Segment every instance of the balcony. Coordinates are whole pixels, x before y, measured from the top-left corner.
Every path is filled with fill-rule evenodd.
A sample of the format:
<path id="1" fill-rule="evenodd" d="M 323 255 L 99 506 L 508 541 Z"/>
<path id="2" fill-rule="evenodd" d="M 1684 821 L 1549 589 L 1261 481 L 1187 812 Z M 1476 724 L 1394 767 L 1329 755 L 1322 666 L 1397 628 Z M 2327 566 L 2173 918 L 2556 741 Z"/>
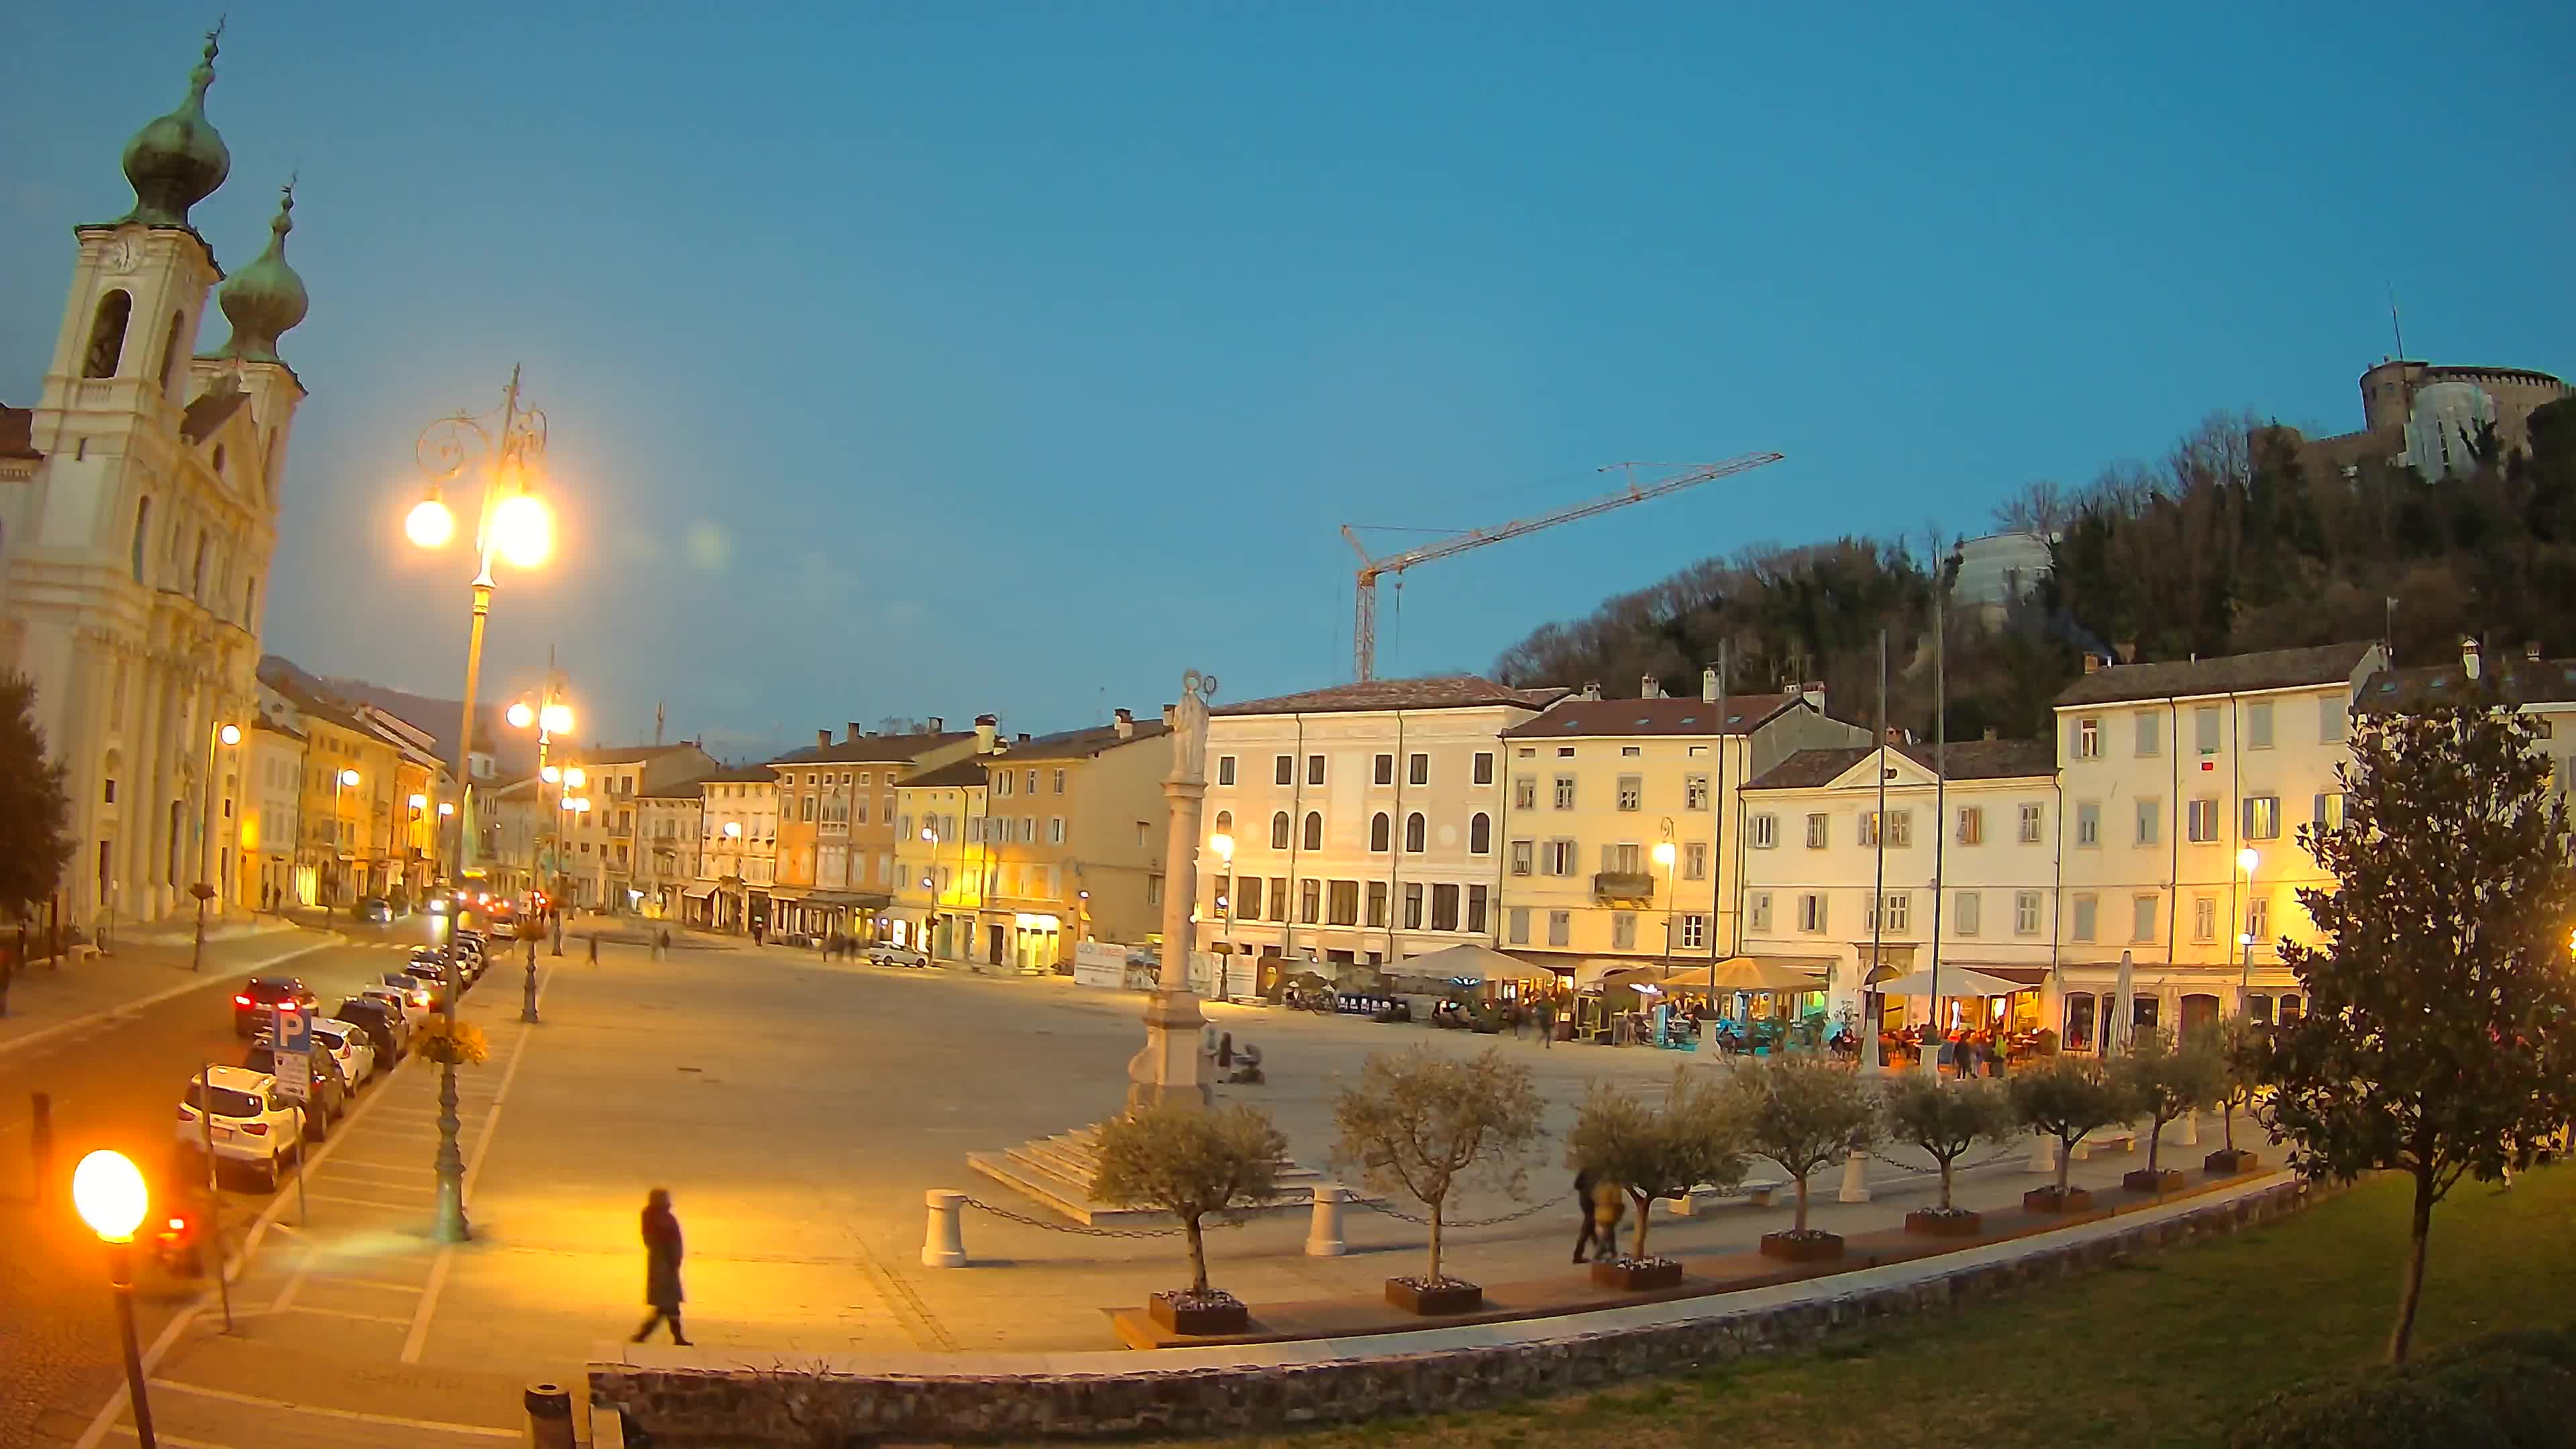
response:
<path id="1" fill-rule="evenodd" d="M 1593 885 L 1596 900 L 1604 903 L 1617 902 L 1651 903 L 1654 893 L 1654 877 L 1650 872 L 1606 871 L 1594 874 Z"/>

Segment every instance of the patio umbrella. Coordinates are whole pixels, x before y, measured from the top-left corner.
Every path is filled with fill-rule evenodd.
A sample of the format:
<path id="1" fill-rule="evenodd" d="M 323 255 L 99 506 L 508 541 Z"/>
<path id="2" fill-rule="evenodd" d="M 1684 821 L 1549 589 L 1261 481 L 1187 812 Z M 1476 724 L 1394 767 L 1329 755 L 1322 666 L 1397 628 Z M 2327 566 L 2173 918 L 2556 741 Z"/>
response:
<path id="1" fill-rule="evenodd" d="M 1535 966 L 1484 946 L 1469 943 L 1406 959 L 1400 964 L 1404 974 L 1447 980 L 1497 981 L 1504 980 L 1553 981 L 1557 973 L 1545 967 Z"/>
<path id="2" fill-rule="evenodd" d="M 2034 988 L 1963 967 L 1953 966 L 1940 972 L 1938 986 L 1942 996 L 1985 997 L 2006 996 Z M 1930 971 L 1919 971 L 1879 983 L 1876 988 L 1882 994 L 1898 996 L 1929 996 L 1934 989 Z"/>
<path id="3" fill-rule="evenodd" d="M 2131 1030 L 2133 1011 L 2131 1005 L 2134 971 L 2132 952 L 2125 950 L 2121 953 L 2116 980 L 2117 1001 L 2113 1020 L 2103 1024 L 2099 1034 L 2106 1043 L 2115 1045 L 2118 1051 L 2125 1053 L 2131 1045 Z"/>
<path id="4" fill-rule="evenodd" d="M 1808 960 L 1776 957 L 1738 956 L 1717 962 L 1705 969 L 1692 968 L 1679 972 L 1676 984 L 1722 992 L 1805 992 L 1824 988 L 1823 974 L 1830 963 L 1822 958 Z"/>

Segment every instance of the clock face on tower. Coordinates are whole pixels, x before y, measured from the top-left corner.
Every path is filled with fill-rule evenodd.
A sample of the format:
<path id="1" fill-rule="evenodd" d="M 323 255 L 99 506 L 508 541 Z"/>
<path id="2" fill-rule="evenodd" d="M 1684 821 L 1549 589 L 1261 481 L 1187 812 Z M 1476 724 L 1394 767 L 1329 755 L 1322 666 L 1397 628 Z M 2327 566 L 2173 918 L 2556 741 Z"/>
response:
<path id="1" fill-rule="evenodd" d="M 102 253 L 103 270 L 112 275 L 120 275 L 132 272 L 139 262 L 139 249 L 131 236 L 119 235 L 109 241 Z"/>

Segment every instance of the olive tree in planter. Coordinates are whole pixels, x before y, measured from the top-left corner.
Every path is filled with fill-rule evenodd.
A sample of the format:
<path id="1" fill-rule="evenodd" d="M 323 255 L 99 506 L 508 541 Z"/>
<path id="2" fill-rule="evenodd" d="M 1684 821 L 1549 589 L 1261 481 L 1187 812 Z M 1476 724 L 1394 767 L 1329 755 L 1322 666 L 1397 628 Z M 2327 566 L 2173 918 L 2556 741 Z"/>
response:
<path id="1" fill-rule="evenodd" d="M 1470 1312 L 1483 1303 L 1480 1286 L 1446 1276 L 1442 1270 L 1444 1204 L 1454 1186 L 1473 1176 L 1494 1181 L 1515 1198 L 1523 1194 L 1528 1163 L 1540 1140 L 1543 1108 L 1530 1068 L 1507 1060 L 1497 1047 L 1463 1060 L 1418 1045 L 1398 1056 L 1373 1055 L 1364 1062 L 1358 1081 L 1339 1092 L 1334 1107 L 1339 1136 L 1332 1158 L 1381 1191 L 1405 1193 L 1424 1205 L 1429 1215 L 1429 1261 L 1424 1275 L 1386 1280 L 1387 1301 L 1418 1314 Z"/>
<path id="2" fill-rule="evenodd" d="M 1240 1333 L 1248 1327 L 1248 1311 L 1241 1301 L 1209 1284 L 1201 1220 L 1261 1203 L 1271 1197 L 1286 1142 L 1266 1112 L 1242 1103 L 1214 1110 L 1191 1106 L 1151 1106 L 1108 1121 L 1101 1128 L 1093 1197 L 1114 1206 L 1150 1206 L 1171 1213 L 1184 1228 L 1193 1280 L 1189 1290 L 1152 1294 L 1147 1307 L 1153 1319 L 1174 1332 L 1200 1335 Z"/>
<path id="3" fill-rule="evenodd" d="M 2223 1067 L 2210 1032 L 2199 1032 L 2178 1046 L 2170 1032 L 2158 1031 L 2141 1036 L 2131 1052 L 2115 1061 L 2112 1074 L 2151 1123 L 2147 1166 L 2123 1176 L 2124 1190 L 2158 1194 L 2182 1187 L 2183 1174 L 2160 1168 L 2161 1133 L 2167 1124 L 2215 1099 L 2220 1090 Z"/>
<path id="4" fill-rule="evenodd" d="M 2270 1049 L 2268 1028 L 2241 1014 L 2220 1021 L 2214 1045 L 2220 1060 L 2219 1088 L 2209 1103 L 2221 1116 L 2223 1148 L 2206 1156 L 2204 1169 L 2213 1176 L 2231 1176 L 2252 1170 L 2260 1161 L 2255 1153 L 2238 1149 L 2233 1139 L 2233 1116 L 2251 1107 L 2256 1092 L 2262 1087 Z"/>
<path id="5" fill-rule="evenodd" d="M 2127 1090 L 2097 1058 L 2061 1055 L 2009 1078 L 2008 1092 L 2020 1123 L 2058 1142 L 2055 1185 L 2025 1193 L 2024 1207 L 2035 1212 L 2073 1212 L 2091 1208 L 2090 1192 L 2068 1186 L 2073 1147 L 2094 1131 L 2130 1117 L 2136 1108 Z"/>
<path id="6" fill-rule="evenodd" d="M 1906 1232 L 1943 1236 L 1973 1236 L 1982 1230 L 1981 1214 L 1953 1205 L 1954 1170 L 1959 1159 L 1980 1142 L 2000 1142 L 2015 1135 L 2021 1127 L 2003 1082 L 1991 1079 L 1946 1080 L 1912 1071 L 1895 1077 L 1885 1091 L 1884 1112 L 1891 1139 L 1921 1148 L 1939 1164 L 1940 1194 L 1937 1206 L 1908 1212 L 1905 1221 Z"/>
<path id="7" fill-rule="evenodd" d="M 1844 1245 L 1839 1235 L 1808 1228 L 1811 1174 L 1828 1163 L 1875 1144 L 1882 1132 L 1877 1098 L 1859 1074 L 1812 1055 L 1756 1057 L 1731 1068 L 1721 1089 L 1722 1114 L 1749 1153 L 1775 1162 L 1793 1181 L 1797 1197 L 1793 1229 L 1762 1235 L 1760 1252 L 1798 1262 L 1839 1258 Z"/>
<path id="8" fill-rule="evenodd" d="M 1746 1156 L 1724 1111 L 1718 1083 L 1708 1075 L 1677 1068 L 1662 1104 L 1651 1104 L 1631 1089 L 1591 1084 L 1568 1141 L 1567 1165 L 1624 1191 L 1636 1206 L 1636 1226 L 1629 1254 L 1595 1262 L 1591 1276 L 1597 1284 L 1633 1291 L 1673 1286 L 1682 1278 L 1680 1262 L 1646 1254 L 1652 1204 L 1659 1198 L 1684 1198 L 1699 1184 L 1729 1190 L 1742 1180 Z"/>

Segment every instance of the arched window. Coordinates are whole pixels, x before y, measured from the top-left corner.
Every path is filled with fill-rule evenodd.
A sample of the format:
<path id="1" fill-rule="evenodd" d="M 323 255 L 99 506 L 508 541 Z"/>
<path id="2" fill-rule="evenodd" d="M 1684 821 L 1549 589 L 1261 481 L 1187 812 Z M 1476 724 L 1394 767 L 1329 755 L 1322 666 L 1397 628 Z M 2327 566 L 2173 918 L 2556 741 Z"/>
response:
<path id="1" fill-rule="evenodd" d="M 1322 846 L 1322 820 L 1319 812 L 1309 812 L 1305 817 L 1303 833 L 1303 848 L 1307 850 L 1320 850 Z"/>
<path id="2" fill-rule="evenodd" d="M 1471 854 L 1480 855 L 1491 853 L 1491 820 L 1489 815 L 1479 811 L 1471 817 L 1469 836 L 1469 849 Z"/>
<path id="3" fill-rule="evenodd" d="M 1274 850 L 1285 850 L 1290 848 L 1291 830 L 1290 818 L 1286 812 L 1276 812 L 1271 823 L 1271 845 Z"/>
<path id="4" fill-rule="evenodd" d="M 1409 853 L 1423 853 L 1426 845 L 1426 819 L 1422 813 L 1416 812 L 1408 814 L 1405 826 L 1405 850 Z"/>
<path id="5" fill-rule="evenodd" d="M 212 452 L 211 465 L 219 479 L 223 476 L 227 459 L 226 450 L 222 444 L 218 444 Z"/>
<path id="6" fill-rule="evenodd" d="M 180 401 L 181 386 L 175 374 L 185 314 L 173 312 L 156 376 L 166 396 L 174 402 Z"/>
<path id="7" fill-rule="evenodd" d="M 114 376 L 120 363 L 131 309 L 131 296 L 123 290 L 113 290 L 103 295 L 97 308 L 82 375 L 87 378 L 105 378 Z"/>
<path id="8" fill-rule="evenodd" d="M 1391 818 L 1386 812 L 1378 812 L 1373 816 L 1370 833 L 1370 849 L 1374 852 L 1385 852 L 1391 848 Z"/>
<path id="9" fill-rule="evenodd" d="M 1215 817 L 1214 834 L 1232 835 L 1232 819 L 1230 811 L 1220 810 Z"/>
<path id="10" fill-rule="evenodd" d="M 151 510 L 151 500 L 147 495 L 138 505 L 131 548 L 131 570 L 134 580 L 139 583 L 148 583 L 146 576 L 146 550 Z"/>

